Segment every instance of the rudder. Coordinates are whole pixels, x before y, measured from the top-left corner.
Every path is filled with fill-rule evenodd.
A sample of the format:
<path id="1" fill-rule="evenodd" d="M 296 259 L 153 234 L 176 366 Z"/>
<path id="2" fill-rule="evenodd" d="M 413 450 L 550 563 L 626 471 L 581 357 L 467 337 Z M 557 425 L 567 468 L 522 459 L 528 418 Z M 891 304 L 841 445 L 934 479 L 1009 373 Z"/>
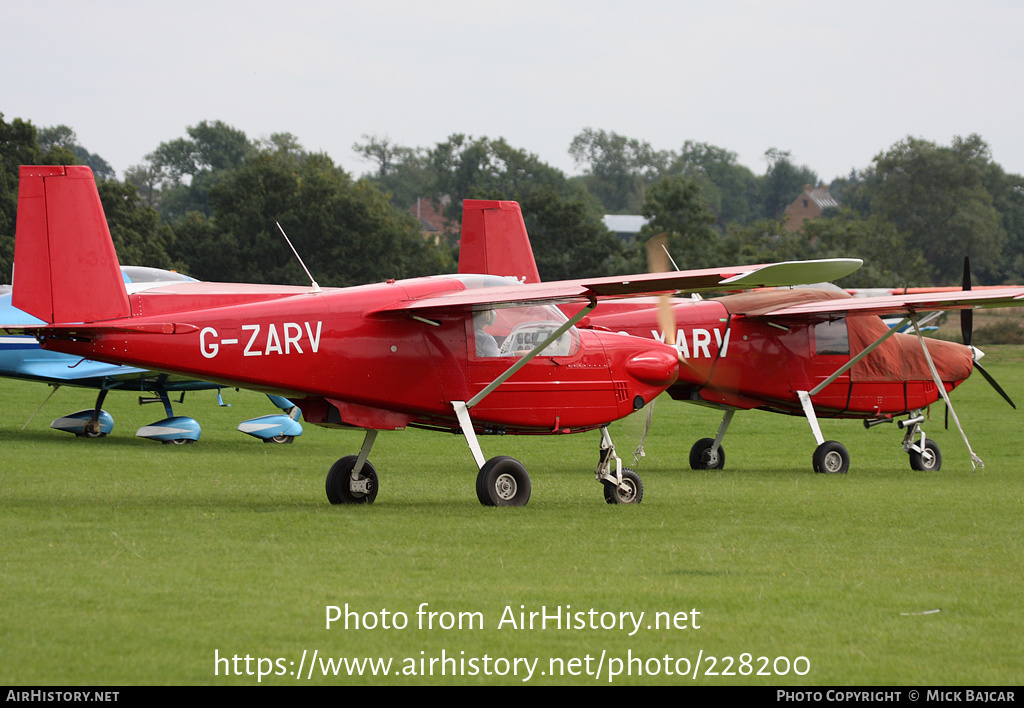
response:
<path id="1" fill-rule="evenodd" d="M 19 174 L 19 201 L 17 214 L 12 304 L 16 307 L 50 323 L 94 322 L 131 316 L 130 305 L 92 171 L 86 166 L 21 166 Z"/>

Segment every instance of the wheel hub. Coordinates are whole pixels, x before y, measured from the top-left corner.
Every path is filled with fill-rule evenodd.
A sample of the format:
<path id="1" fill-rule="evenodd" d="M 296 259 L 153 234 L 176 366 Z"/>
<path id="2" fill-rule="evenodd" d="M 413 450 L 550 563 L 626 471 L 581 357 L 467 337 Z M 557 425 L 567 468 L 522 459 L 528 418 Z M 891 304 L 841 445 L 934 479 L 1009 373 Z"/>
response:
<path id="1" fill-rule="evenodd" d="M 842 466 L 842 458 L 840 454 L 836 452 L 829 452 L 824 459 L 824 467 L 828 473 L 836 473 Z"/>
<path id="2" fill-rule="evenodd" d="M 622 483 L 618 488 L 618 494 L 623 503 L 630 503 L 636 495 L 636 488 L 630 480 L 624 479 Z"/>
<path id="3" fill-rule="evenodd" d="M 512 475 L 506 473 L 499 475 L 495 481 L 495 490 L 498 496 L 503 500 L 510 500 L 514 498 L 517 492 L 517 485 L 516 481 Z"/>

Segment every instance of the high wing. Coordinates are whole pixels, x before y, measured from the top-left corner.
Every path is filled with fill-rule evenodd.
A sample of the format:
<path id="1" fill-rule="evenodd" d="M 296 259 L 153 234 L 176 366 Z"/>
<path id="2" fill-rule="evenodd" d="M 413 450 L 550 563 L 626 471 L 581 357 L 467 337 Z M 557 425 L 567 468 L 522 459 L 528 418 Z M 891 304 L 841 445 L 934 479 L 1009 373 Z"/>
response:
<path id="1" fill-rule="evenodd" d="M 473 309 L 546 303 L 553 304 L 611 299 L 665 293 L 686 293 L 783 286 L 837 279 L 858 269 L 863 264 L 861 259 L 821 259 L 671 272 L 541 283 L 517 284 L 500 287 L 476 288 L 397 302 L 384 308 L 378 312 L 459 308 Z"/>
<path id="2" fill-rule="evenodd" d="M 840 316 L 869 315 L 884 316 L 946 310 L 958 310 L 1015 306 L 1024 306 L 1024 286 L 1012 286 L 1003 288 L 965 291 L 961 290 L 861 298 L 847 298 L 803 303 L 774 310 L 763 315 L 771 318 L 804 316 L 823 319 Z"/>

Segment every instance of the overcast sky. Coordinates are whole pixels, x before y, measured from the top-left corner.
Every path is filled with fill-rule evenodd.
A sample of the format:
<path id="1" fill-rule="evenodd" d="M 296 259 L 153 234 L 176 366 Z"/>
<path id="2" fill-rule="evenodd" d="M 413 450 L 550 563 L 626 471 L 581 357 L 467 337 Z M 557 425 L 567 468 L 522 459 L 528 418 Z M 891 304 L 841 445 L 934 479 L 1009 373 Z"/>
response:
<path id="1" fill-rule="evenodd" d="M 1024 174 L 1020 76 L 1024 73 L 1024 3 L 1014 0 L 903 2 L 899 0 L 735 2 L 523 0 L 503 3 L 455 0 L 388 1 L 308 0 L 61 2 L 6 2 L 0 14 L 0 109 L 6 121 L 24 117 L 38 126 L 69 125 L 85 148 L 107 160 L 120 175 L 163 142 L 187 135 L 186 127 L 204 120 L 222 120 L 254 138 L 290 131 L 307 150 L 326 152 L 346 170 L 360 175 L 373 167 L 358 160 L 350 147 L 368 133 L 402 145 L 429 147 L 455 133 L 504 139 L 572 175 L 579 172 L 567 152 L 571 139 L 587 126 L 647 141 L 655 148 L 678 150 L 686 140 L 706 142 L 731 150 L 758 175 L 765 172 L 764 152 L 775 146 L 828 180 L 869 165 L 873 157 L 909 135 L 948 145 L 955 135 L 980 134 L 1007 172 Z"/>

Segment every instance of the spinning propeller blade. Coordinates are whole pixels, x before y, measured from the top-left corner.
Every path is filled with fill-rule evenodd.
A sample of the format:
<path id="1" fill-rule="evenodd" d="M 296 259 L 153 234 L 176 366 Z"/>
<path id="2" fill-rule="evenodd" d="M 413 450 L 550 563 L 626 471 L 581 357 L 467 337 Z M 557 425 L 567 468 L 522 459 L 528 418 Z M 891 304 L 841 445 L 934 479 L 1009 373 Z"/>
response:
<path id="1" fill-rule="evenodd" d="M 971 345 L 973 325 L 973 310 L 969 308 L 961 310 L 961 328 L 963 343 L 967 346 Z M 969 257 L 965 256 L 962 286 L 963 291 L 968 291 L 972 288 L 969 262 Z"/>
<path id="2" fill-rule="evenodd" d="M 648 267 L 648 272 L 671 272 L 670 259 L 667 249 L 667 234 L 663 232 L 648 240 L 646 244 Z M 669 296 L 663 295 L 659 299 L 658 323 L 665 336 L 665 343 L 675 346 L 677 333 L 675 317 L 673 313 Z"/>
<path id="3" fill-rule="evenodd" d="M 974 366 L 983 376 L 988 382 L 1009 404 L 1012 408 L 1016 409 L 1015 404 L 1004 390 L 986 370 L 981 365 L 976 358 L 974 361 Z"/>
<path id="4" fill-rule="evenodd" d="M 1016 406 L 1005 391 L 985 369 L 979 362 L 980 351 L 972 347 L 973 352 L 972 356 L 974 368 L 978 370 L 986 380 L 1006 401 L 1015 410 Z M 961 310 L 961 330 L 964 344 L 970 347 L 973 333 L 973 310 L 969 308 Z M 969 257 L 965 257 L 962 287 L 963 291 L 968 291 L 972 288 L 969 261 Z"/>

